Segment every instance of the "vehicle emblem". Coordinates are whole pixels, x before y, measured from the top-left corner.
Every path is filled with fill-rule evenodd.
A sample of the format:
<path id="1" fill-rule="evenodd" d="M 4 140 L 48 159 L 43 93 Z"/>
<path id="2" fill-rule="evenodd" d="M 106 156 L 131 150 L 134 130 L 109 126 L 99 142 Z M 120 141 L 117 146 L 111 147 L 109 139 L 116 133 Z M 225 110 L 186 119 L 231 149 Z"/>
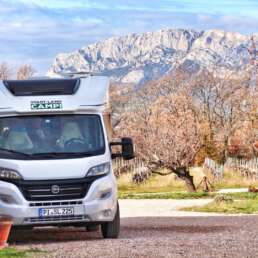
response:
<path id="1" fill-rule="evenodd" d="M 53 185 L 52 184 L 51 189 L 52 194 L 58 194 L 60 191 L 60 187 L 57 185 Z"/>

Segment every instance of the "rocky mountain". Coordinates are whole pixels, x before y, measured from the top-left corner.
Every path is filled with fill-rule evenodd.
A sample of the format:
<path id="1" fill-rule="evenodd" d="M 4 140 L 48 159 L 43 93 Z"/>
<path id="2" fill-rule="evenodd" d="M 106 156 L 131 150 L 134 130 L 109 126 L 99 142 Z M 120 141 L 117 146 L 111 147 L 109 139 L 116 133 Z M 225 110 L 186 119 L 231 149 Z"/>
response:
<path id="1" fill-rule="evenodd" d="M 250 36 L 238 33 L 228 32 L 218 30 L 200 31 L 177 29 L 168 29 L 155 32 L 137 33 L 121 37 L 114 37 L 82 48 L 72 53 L 64 53 L 57 55 L 52 66 L 47 75 L 52 75 L 56 73 L 81 72 L 89 72 L 107 75 L 117 82 L 138 84 L 152 79 L 156 79 L 167 73 L 177 66 L 181 66 L 184 69 L 190 72 L 196 72 L 203 68 L 213 69 L 218 68 L 224 71 L 238 71 L 246 68 L 250 60 L 250 56 L 248 50 L 250 46 Z"/>

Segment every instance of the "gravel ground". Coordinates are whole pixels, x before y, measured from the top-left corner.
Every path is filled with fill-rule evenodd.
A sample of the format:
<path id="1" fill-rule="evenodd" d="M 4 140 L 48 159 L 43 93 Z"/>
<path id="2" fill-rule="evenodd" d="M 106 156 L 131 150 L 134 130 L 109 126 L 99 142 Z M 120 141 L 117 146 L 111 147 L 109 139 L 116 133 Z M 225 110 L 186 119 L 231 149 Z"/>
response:
<path id="1" fill-rule="evenodd" d="M 179 216 L 206 216 L 211 214 L 203 213 L 189 212 L 179 211 L 178 209 L 185 207 L 188 207 L 208 204 L 213 199 L 188 199 L 190 200 L 184 199 L 179 200 L 165 199 L 156 199 L 134 200 L 127 199 L 125 200 L 120 200 L 119 203 L 120 203 L 121 217 L 151 217 L 160 216 L 164 217 Z M 213 214 L 216 215 L 218 214 Z"/>
<path id="2" fill-rule="evenodd" d="M 139 258 L 166 257 L 194 257 L 198 258 L 221 257 L 249 257 L 258 257 L 258 216 L 204 216 L 197 216 L 183 217 L 178 214 L 175 216 L 162 216 L 162 212 L 159 212 L 159 216 L 147 217 L 146 216 L 140 217 L 138 214 L 140 205 L 137 201 L 135 210 L 131 210 L 131 217 L 124 217 L 121 220 L 121 233 L 119 239 L 111 240 L 103 240 L 98 232 L 89 233 L 80 228 L 67 228 L 63 229 L 49 228 L 39 228 L 32 231 L 24 232 L 19 232 L 12 236 L 10 245 L 15 245 L 20 249 L 38 248 L 49 252 L 41 254 L 37 254 L 36 257 L 72 257 L 110 257 L 114 258 L 135 257 Z M 156 200 L 157 204 L 164 205 L 163 200 Z M 121 202 L 121 211 L 124 205 L 127 202 Z M 125 216 L 128 210 L 121 213 Z M 154 203 L 146 202 L 147 206 Z M 134 207 L 133 203 L 127 205 Z M 147 213 L 143 209 L 142 214 Z M 141 205 L 141 210 L 145 207 Z"/>

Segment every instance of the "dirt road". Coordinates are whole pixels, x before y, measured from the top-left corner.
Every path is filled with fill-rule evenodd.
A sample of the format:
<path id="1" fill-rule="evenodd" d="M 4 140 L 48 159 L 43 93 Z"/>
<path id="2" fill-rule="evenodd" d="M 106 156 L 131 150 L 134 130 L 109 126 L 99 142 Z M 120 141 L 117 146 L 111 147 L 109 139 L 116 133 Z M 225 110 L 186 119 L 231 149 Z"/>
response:
<path id="1" fill-rule="evenodd" d="M 16 243 L 18 248 L 26 249 L 33 248 L 38 248 L 49 252 L 36 257 L 107 257 L 118 258 L 133 257 L 137 258 L 168 257 L 194 257 L 198 258 L 221 257 L 258 257 L 258 216 L 203 216 L 192 216 L 188 217 L 174 216 L 169 216 L 139 217 L 137 212 L 135 217 L 122 218 L 121 223 L 121 234 L 119 239 L 113 240 L 102 240 L 99 232 L 89 233 L 82 229 L 75 229 L 71 228 L 63 229 L 46 228 L 38 229 L 26 233 L 22 232 L 13 236 L 12 244 Z"/>

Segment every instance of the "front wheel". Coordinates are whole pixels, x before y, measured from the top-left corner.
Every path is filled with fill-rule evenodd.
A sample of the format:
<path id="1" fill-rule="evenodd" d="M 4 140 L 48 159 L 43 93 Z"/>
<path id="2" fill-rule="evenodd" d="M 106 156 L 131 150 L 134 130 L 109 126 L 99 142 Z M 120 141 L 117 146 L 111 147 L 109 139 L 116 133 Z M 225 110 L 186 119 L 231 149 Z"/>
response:
<path id="1" fill-rule="evenodd" d="M 117 209 L 116 214 L 113 221 L 108 222 L 101 224 L 101 231 L 104 238 L 118 238 L 120 230 L 120 216 L 119 205 L 117 202 Z"/>

